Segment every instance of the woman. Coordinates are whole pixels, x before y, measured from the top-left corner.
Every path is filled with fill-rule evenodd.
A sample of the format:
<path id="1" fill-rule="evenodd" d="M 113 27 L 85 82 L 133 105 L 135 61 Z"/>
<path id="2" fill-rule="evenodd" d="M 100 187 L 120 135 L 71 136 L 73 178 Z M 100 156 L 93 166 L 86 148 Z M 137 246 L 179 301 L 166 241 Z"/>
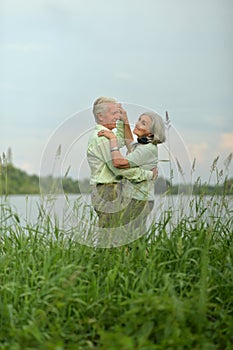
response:
<path id="1" fill-rule="evenodd" d="M 98 136 L 108 138 L 110 141 L 110 148 L 113 165 L 117 168 L 126 169 L 140 166 L 143 170 L 149 170 L 157 166 L 158 160 L 158 149 L 157 145 L 165 141 L 165 127 L 162 118 L 157 114 L 153 112 L 146 112 L 141 114 L 135 125 L 133 132 L 137 137 L 137 142 L 134 142 L 132 132 L 127 131 L 127 140 L 125 140 L 128 150 L 128 154 L 124 157 L 119 150 L 118 141 L 114 133 L 108 130 L 103 130 L 99 131 Z M 143 181 L 138 183 L 132 183 L 132 193 L 130 194 L 131 200 L 129 207 L 124 215 L 123 222 L 126 223 L 136 219 L 143 212 L 142 216 L 145 222 L 147 217 L 153 208 L 154 202 L 154 181 Z M 125 196 L 130 195 L 126 193 Z"/>

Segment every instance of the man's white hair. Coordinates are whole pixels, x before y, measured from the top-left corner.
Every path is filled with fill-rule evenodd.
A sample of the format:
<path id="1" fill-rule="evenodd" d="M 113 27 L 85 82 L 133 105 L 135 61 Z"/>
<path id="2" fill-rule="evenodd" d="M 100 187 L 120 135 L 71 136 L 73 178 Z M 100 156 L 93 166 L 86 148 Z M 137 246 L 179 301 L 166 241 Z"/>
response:
<path id="1" fill-rule="evenodd" d="M 111 103 L 117 103 L 117 100 L 114 98 L 107 97 L 101 96 L 103 97 L 100 97 L 96 100 L 95 101 L 93 105 L 93 112 L 96 122 L 98 121 L 98 114 L 100 113 L 104 114 L 107 110 L 108 108 L 108 104 Z"/>

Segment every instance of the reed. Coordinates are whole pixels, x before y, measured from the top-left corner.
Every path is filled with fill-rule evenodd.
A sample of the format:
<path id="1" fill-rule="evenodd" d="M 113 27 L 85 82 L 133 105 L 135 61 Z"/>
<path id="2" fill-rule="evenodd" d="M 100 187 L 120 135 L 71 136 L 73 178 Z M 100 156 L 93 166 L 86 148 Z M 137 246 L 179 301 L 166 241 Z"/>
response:
<path id="1" fill-rule="evenodd" d="M 147 234 L 126 247 L 99 249 L 80 244 L 78 237 L 88 241 L 92 239 L 91 224 L 96 225 L 92 210 L 89 212 L 90 220 L 86 222 L 87 214 L 80 201 L 74 203 L 72 210 L 80 219 L 76 221 L 75 236 L 71 230 L 61 229 L 57 218 L 51 216 L 48 209 L 52 207 L 54 190 L 61 186 L 52 180 L 51 186 L 53 190 L 46 202 L 38 203 L 38 217 L 35 224 L 22 223 L 18 214 L 2 197 L 0 207 L 0 350 L 67 350 L 71 349 L 146 350 L 160 349 L 169 350 L 197 349 L 204 350 L 229 350 L 233 348 L 233 295 L 233 212 L 232 197 L 223 192 L 221 196 L 217 192 L 207 197 L 199 178 L 195 185 L 203 189 L 199 195 L 191 195 L 185 211 L 180 207 L 170 206 L 162 211 L 160 216 L 152 222 Z M 225 171 L 218 170 L 218 157 L 212 163 L 209 183 L 214 175 L 218 184 L 227 183 L 227 172 L 233 155 L 229 155 L 225 162 Z M 7 185 L 7 171 L 3 174 L 2 169 L 6 159 L 2 156 L 0 166 L 1 176 Z M 72 222 L 69 213 L 64 213 L 63 222 L 65 227 Z M 184 173 L 178 160 L 176 160 L 179 173 Z M 170 119 L 166 113 L 167 128 L 170 129 Z M 61 146 L 58 147 L 56 159 L 60 158 Z M 170 167 L 170 182 L 172 186 L 173 171 Z M 195 172 L 195 159 L 190 172 Z M 65 178 L 69 171 L 68 167 Z"/>
<path id="2" fill-rule="evenodd" d="M 108 349 L 112 350 L 187 349 L 230 350 L 233 346 L 233 300 L 232 296 L 233 282 L 233 243 L 232 196 L 212 196 L 207 199 L 202 195 L 192 197 L 189 204 L 189 210 L 174 224 L 172 208 L 163 212 L 159 220 L 153 222 L 147 235 L 132 243 L 129 250 L 125 246 L 107 249 L 91 248 L 80 244 L 65 231 L 60 229 L 42 207 L 36 224 L 21 224 L 17 212 L 5 204 L 1 204 L 0 257 L 0 350 L 27 350 Z"/>

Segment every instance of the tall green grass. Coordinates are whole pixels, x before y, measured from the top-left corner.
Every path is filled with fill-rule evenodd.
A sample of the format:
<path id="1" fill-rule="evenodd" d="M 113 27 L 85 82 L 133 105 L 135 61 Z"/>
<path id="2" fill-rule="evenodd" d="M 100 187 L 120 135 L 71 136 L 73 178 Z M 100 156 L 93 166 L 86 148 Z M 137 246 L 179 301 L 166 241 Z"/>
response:
<path id="1" fill-rule="evenodd" d="M 2 196 L 0 207 L 0 350 L 67 350 L 71 349 L 130 350 L 151 350 L 155 349 L 174 350 L 192 349 L 197 350 L 231 350 L 233 346 L 233 219 L 232 196 L 214 194 L 207 199 L 204 192 L 197 196 L 190 197 L 185 210 L 176 206 L 175 202 L 171 199 L 171 206 L 161 212 L 159 219 L 153 222 L 147 234 L 143 237 L 127 246 L 107 249 L 98 249 L 81 245 L 70 235 L 59 228 L 57 222 L 48 215 L 44 206 L 40 204 L 37 224 L 22 223 L 18 214 Z M 218 183 L 222 180 L 222 174 L 216 167 L 217 157 L 211 169 L 211 176 L 215 175 Z M 80 229 L 85 230 L 85 226 L 80 225 Z"/>
<path id="2" fill-rule="evenodd" d="M 163 212 L 159 221 L 152 224 L 147 235 L 127 246 L 109 249 L 96 249 L 79 244 L 56 226 L 43 211 L 36 225 L 21 224 L 17 213 L 9 206 L 1 203 L 0 256 L 0 350 L 66 350 L 70 349 L 145 350 L 161 349 L 170 350 L 195 349 L 212 350 L 229 350 L 233 348 L 233 243 L 232 196 L 213 196 L 206 201 L 205 196 L 196 196 L 189 201 L 189 211 L 174 223 L 172 209 Z"/>

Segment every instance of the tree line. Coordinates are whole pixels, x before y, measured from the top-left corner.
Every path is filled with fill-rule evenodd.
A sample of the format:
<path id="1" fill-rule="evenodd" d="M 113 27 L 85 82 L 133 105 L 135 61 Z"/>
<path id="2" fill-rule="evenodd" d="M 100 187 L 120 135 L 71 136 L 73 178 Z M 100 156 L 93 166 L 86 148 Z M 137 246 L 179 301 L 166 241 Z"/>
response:
<path id="1" fill-rule="evenodd" d="M 41 189 L 45 192 L 49 192 L 54 187 L 55 193 L 57 190 L 60 179 L 55 179 L 51 176 L 43 177 L 41 178 L 37 175 L 29 175 L 24 171 L 16 167 L 11 164 L 5 165 L 0 165 L 0 195 L 26 194 L 40 194 Z M 62 188 L 65 193 L 80 193 L 80 187 L 83 192 L 88 193 L 89 189 L 89 181 L 90 180 L 86 179 L 82 181 L 75 180 L 69 177 L 63 177 L 61 181 Z"/>
<path id="2" fill-rule="evenodd" d="M 37 175 L 29 175 L 24 171 L 16 167 L 11 163 L 4 164 L 0 161 L 0 195 L 27 194 L 41 194 L 41 189 L 46 193 L 51 192 L 56 193 L 63 192 L 69 194 L 90 193 L 89 179 L 79 180 L 75 180 L 71 177 L 55 178 L 49 176 L 41 178 Z M 219 195 L 226 194 L 233 194 L 233 178 L 225 180 L 223 183 L 214 185 L 197 183 L 191 184 L 171 184 L 169 180 L 168 180 L 159 176 L 155 183 L 155 194 L 170 194 L 175 195 L 181 193 L 202 195 L 200 194 L 210 195 L 215 194 Z"/>

